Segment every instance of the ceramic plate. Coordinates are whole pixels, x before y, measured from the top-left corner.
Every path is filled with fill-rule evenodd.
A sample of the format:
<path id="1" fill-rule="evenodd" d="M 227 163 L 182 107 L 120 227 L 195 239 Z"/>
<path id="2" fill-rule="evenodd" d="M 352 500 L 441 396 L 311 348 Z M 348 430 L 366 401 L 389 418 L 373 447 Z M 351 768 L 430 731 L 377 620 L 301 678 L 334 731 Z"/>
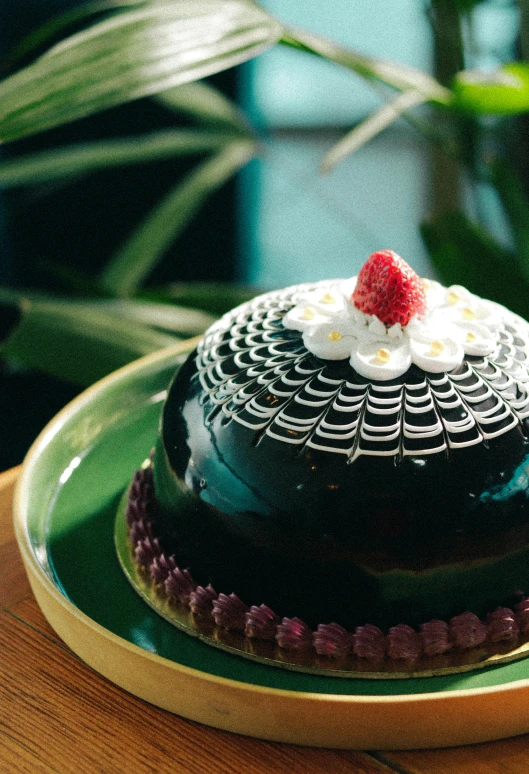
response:
<path id="1" fill-rule="evenodd" d="M 69 646 L 92 667 L 127 690 L 163 708 L 213 726 L 268 739 L 321 746 L 390 749 L 466 744 L 529 731 L 529 659 L 464 674 L 414 679 L 370 680 L 337 678 L 286 671 L 247 660 L 215 648 L 180 631 L 154 612 L 133 590 L 121 570 L 114 548 L 113 533 L 116 507 L 133 474 L 153 445 L 166 386 L 192 345 L 188 343 L 144 358 L 99 382 L 66 407 L 41 434 L 26 457 L 14 500 L 17 538 L 34 593 L 46 617 Z"/>

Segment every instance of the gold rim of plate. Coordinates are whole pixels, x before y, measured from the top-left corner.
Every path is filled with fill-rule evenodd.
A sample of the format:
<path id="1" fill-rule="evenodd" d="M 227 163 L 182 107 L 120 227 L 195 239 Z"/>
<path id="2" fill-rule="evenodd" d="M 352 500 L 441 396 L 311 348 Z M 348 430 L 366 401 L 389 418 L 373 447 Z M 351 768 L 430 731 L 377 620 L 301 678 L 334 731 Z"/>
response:
<path id="1" fill-rule="evenodd" d="M 486 643 L 482 646 L 465 651 L 453 651 L 433 657 L 423 656 L 414 660 L 389 660 L 372 662 L 354 657 L 335 658 L 319 656 L 311 650 L 289 651 L 282 649 L 274 642 L 246 637 L 243 632 L 229 631 L 193 614 L 187 606 L 169 599 L 161 585 L 154 583 L 148 574 L 135 560 L 127 529 L 125 514 L 128 492 L 125 492 L 120 502 L 115 522 L 114 538 L 117 554 L 122 570 L 135 591 L 156 613 L 180 630 L 216 648 L 266 665 L 305 673 L 353 679 L 385 679 L 420 678 L 462 673 L 511 662 L 529 656 L 529 637 L 517 639 L 514 648 L 512 642 Z"/>
<path id="2" fill-rule="evenodd" d="M 457 679 L 440 690 L 434 684 L 430 691 L 395 694 L 384 688 L 382 693 L 316 692 L 253 682 L 219 675 L 166 658 L 126 639 L 96 621 L 67 598 L 37 555 L 31 528 L 35 486 L 39 483 L 38 498 L 42 497 L 42 482 L 37 472 L 64 435 L 65 429 L 78 426 L 80 412 L 92 406 L 119 385 L 121 394 L 141 378 L 142 382 L 174 362 L 174 358 L 192 346 L 185 341 L 172 348 L 146 356 L 107 377 L 70 403 L 42 432 L 31 448 L 18 479 L 14 502 L 16 536 L 31 586 L 43 614 L 68 647 L 97 672 L 140 699 L 189 719 L 231 732 L 273 741 L 329 748 L 366 749 L 419 749 L 480 743 L 529 732 L 527 666 L 501 668 L 483 685 L 480 678 Z"/>

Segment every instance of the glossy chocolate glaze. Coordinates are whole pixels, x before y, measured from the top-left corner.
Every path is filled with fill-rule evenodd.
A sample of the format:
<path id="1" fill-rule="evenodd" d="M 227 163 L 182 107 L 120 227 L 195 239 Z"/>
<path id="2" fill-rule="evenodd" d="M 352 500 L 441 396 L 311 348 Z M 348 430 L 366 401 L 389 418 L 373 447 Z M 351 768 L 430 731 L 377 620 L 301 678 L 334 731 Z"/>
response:
<path id="1" fill-rule="evenodd" d="M 188 564 L 198 584 L 210 583 L 219 591 L 236 593 L 248 604 L 268 604 L 279 616 L 299 616 L 311 626 L 335 620 L 349 629 L 367 622 L 385 627 L 403 622 L 413 625 L 435 618 L 447 619 L 468 609 L 482 616 L 518 589 L 529 589 L 529 447 L 522 422 L 494 438 L 469 447 L 423 455 L 349 456 L 284 442 L 240 423 L 223 412 L 200 383 L 195 352 L 176 376 L 166 401 L 154 461 L 155 490 L 161 508 L 157 529 L 168 549 L 174 552 L 181 567 Z M 347 361 L 319 364 L 328 374 L 354 381 L 355 376 Z M 419 378 L 413 367 L 403 381 Z"/>

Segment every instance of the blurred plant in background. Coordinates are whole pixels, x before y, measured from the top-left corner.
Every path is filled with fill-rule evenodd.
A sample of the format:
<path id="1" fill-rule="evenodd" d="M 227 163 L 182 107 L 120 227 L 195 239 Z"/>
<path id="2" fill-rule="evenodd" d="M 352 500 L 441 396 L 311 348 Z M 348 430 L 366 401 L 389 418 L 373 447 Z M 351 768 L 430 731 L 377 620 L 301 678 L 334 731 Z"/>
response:
<path id="1" fill-rule="evenodd" d="M 9 73 L 0 83 L 0 140 L 7 144 L 142 97 L 151 97 L 174 115 L 173 127 L 149 133 L 81 143 L 0 160 L 0 189 L 56 183 L 71 184 L 95 171 L 185 157 L 195 161 L 97 272 L 54 266 L 72 291 L 59 299 L 36 289 L 0 288 L 3 338 L 1 356 L 83 386 L 137 357 L 204 330 L 214 317 L 249 297 L 253 291 L 235 286 L 206 283 L 153 286 L 149 280 L 171 243 L 177 241 L 204 202 L 265 146 L 236 104 L 203 79 L 249 60 L 277 44 L 327 60 L 368 82 L 384 100 L 381 107 L 347 133 L 321 160 L 320 173 L 329 174 L 335 166 L 402 117 L 436 146 L 439 168 L 455 168 L 465 183 L 466 201 L 451 196 L 419 226 L 433 264 L 441 280 L 468 285 L 477 293 L 506 304 L 521 315 L 529 315 L 529 201 L 520 172 L 520 159 L 526 159 L 524 114 L 529 113 L 529 64 L 523 61 L 529 15 L 526 0 L 520 0 L 520 61 L 506 62 L 493 72 L 477 72 L 466 68 L 471 59 L 474 0 L 431 0 L 429 11 L 435 35 L 435 76 L 397 63 L 366 56 L 303 30 L 289 28 L 250 0 L 97 0 L 79 6 L 34 31 L 10 52 L 1 70 Z M 478 204 L 486 189 L 505 224 L 500 233 L 488 226 L 488 213 Z"/>

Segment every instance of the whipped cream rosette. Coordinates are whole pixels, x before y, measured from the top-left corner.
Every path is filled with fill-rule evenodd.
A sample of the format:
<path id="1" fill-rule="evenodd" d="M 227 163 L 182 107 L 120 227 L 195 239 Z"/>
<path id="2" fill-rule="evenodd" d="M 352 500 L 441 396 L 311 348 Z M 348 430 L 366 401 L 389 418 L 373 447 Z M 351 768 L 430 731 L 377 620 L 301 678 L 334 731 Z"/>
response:
<path id="1" fill-rule="evenodd" d="M 501 307 L 477 297 L 461 286 L 445 288 L 435 281 L 424 281 L 426 305 L 422 316 L 415 314 L 404 327 L 398 321 L 388 327 L 374 314 L 366 314 L 356 307 L 352 298 L 357 278 L 339 281 L 321 290 L 310 290 L 299 292 L 296 305 L 285 315 L 283 322 L 286 328 L 302 332 L 303 342 L 307 349 L 319 358 L 330 360 L 350 358 L 350 363 L 357 372 L 368 379 L 387 381 L 406 373 L 412 363 L 429 373 L 440 373 L 452 370 L 463 362 L 465 355 L 489 355 L 498 344 L 497 332 L 501 324 Z"/>
<path id="2" fill-rule="evenodd" d="M 295 286 L 264 294 L 226 314 L 209 329 L 198 349 L 197 367 L 201 385 L 225 418 L 286 444 L 340 454 L 352 460 L 364 455 L 385 456 L 429 455 L 472 446 L 507 433 L 529 415 L 529 328 L 526 322 L 496 303 L 482 299 L 457 284 L 447 288 L 435 281 L 421 279 L 402 259 L 390 250 L 373 254 L 356 277 Z"/>

